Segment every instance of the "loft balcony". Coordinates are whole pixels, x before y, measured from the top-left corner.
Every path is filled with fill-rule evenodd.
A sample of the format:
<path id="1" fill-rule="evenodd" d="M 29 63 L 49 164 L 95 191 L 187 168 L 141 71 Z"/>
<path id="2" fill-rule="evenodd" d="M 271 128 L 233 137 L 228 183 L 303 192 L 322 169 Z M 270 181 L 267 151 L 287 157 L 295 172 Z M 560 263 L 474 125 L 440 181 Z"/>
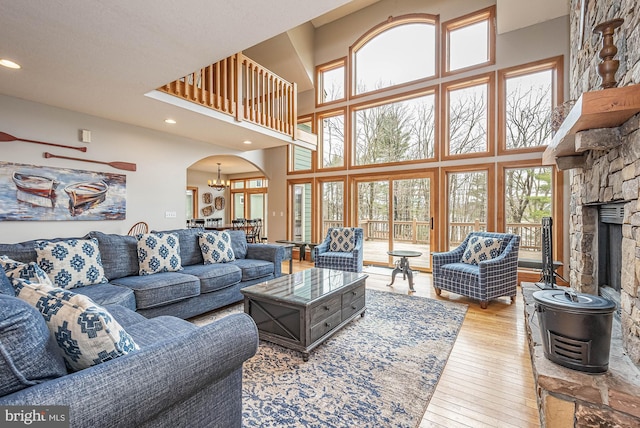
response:
<path id="1" fill-rule="evenodd" d="M 248 123 L 256 125 L 266 133 L 283 140 L 313 150 L 317 149 L 317 136 L 297 127 L 297 84 L 289 82 L 242 54 L 237 53 L 214 64 L 205 67 L 158 88 L 158 91 L 218 113 L 231 117 L 240 125 Z M 176 105 L 185 106 L 177 101 Z"/>

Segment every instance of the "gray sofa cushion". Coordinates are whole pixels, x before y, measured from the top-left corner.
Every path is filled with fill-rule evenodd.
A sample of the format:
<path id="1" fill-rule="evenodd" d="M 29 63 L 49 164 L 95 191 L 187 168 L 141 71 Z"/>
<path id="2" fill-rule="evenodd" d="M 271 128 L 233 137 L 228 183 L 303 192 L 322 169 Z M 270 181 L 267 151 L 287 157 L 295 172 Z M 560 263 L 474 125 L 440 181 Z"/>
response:
<path id="1" fill-rule="evenodd" d="M 231 245 L 236 259 L 245 259 L 247 252 L 247 248 L 246 235 L 244 231 L 240 230 L 227 230 L 231 238 Z"/>
<path id="2" fill-rule="evenodd" d="M 241 269 L 242 273 L 242 281 L 248 281 L 267 276 L 274 274 L 274 264 L 271 262 L 262 260 L 246 259 L 237 259 L 236 261 L 229 263 L 236 265 Z"/>
<path id="3" fill-rule="evenodd" d="M 198 278 L 192 275 L 175 272 L 165 272 L 151 275 L 139 276 L 131 276 L 117 279 L 111 282 L 113 285 L 119 285 L 131 288 L 135 292 L 136 306 L 137 309 L 142 309 L 165 305 L 191 297 L 199 295 L 200 291 L 200 282 Z"/>
<path id="4" fill-rule="evenodd" d="M 84 295 L 92 299 L 96 303 L 102 306 L 109 305 L 120 305 L 132 310 L 136 311 L 136 302 L 133 290 L 127 287 L 114 285 L 109 283 L 99 284 L 74 288 L 73 292 Z"/>
<path id="5" fill-rule="evenodd" d="M 194 275 L 199 278 L 201 284 L 200 289 L 200 293 L 206 293 L 222 289 L 240 282 L 243 276 L 240 268 L 232 263 L 218 263 L 214 264 L 185 266 L 183 273 Z"/>
<path id="6" fill-rule="evenodd" d="M 198 236 L 203 230 L 199 228 L 192 228 L 188 229 L 180 229 L 161 231 L 159 232 L 176 234 L 178 237 L 180 248 L 181 263 L 183 267 L 188 265 L 203 264 L 204 262 L 199 245 Z M 151 231 L 155 233 L 157 231 Z"/>
<path id="7" fill-rule="evenodd" d="M 105 275 L 109 280 L 135 275 L 138 275 L 138 269 L 137 240 L 134 236 L 111 234 L 106 234 L 96 231 L 92 231 L 89 235 L 98 240 L 99 248 Z"/>
<path id="8" fill-rule="evenodd" d="M 0 293 L 0 397 L 8 394 L 45 381 L 66 375 L 67 373 L 63 360 L 40 312 L 21 299 Z"/>

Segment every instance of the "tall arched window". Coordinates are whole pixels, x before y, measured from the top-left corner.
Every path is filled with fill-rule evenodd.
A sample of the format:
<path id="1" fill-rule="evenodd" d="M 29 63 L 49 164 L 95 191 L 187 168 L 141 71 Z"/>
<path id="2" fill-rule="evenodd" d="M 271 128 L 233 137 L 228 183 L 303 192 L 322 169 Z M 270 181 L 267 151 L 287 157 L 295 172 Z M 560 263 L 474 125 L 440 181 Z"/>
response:
<path id="1" fill-rule="evenodd" d="M 413 14 L 389 19 L 362 36 L 351 48 L 352 66 L 351 86 L 353 96 L 418 80 L 435 77 L 437 70 L 437 16 L 422 14 Z"/>

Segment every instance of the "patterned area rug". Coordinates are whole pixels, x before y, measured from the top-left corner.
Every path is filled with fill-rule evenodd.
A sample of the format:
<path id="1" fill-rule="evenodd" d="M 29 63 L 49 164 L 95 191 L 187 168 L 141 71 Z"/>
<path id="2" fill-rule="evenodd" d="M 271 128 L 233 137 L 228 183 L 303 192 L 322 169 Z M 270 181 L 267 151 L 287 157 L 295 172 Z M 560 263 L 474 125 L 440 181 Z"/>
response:
<path id="1" fill-rule="evenodd" d="M 301 354 L 261 340 L 257 355 L 245 363 L 243 382 L 243 426 L 251 427 L 415 427 L 419 425 L 445 365 L 467 311 L 466 305 L 367 289 L 367 308 L 365 316 L 357 318 L 327 341 L 312 351 L 308 362 L 303 362 Z M 240 305 L 226 311 L 243 310 Z M 219 317 L 225 315 L 224 311 L 215 314 Z"/>

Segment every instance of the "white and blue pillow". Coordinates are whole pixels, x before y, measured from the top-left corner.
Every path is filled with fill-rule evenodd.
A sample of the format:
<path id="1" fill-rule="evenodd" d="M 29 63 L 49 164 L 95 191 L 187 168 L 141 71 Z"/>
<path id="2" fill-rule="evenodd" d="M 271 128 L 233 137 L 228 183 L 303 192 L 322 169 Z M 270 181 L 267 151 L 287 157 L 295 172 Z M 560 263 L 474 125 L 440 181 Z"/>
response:
<path id="1" fill-rule="evenodd" d="M 0 256 L 0 264 L 5 272 L 13 287 L 19 287 L 21 283 L 19 279 L 27 280 L 33 283 L 41 283 L 49 286 L 53 286 L 47 274 L 40 268 L 36 262 L 24 263 L 10 259 L 8 256 L 2 255 L 4 256 Z"/>
<path id="2" fill-rule="evenodd" d="M 329 250 L 331 252 L 352 252 L 355 247 L 355 232 L 354 228 L 336 228 L 331 231 L 330 235 Z"/>
<path id="3" fill-rule="evenodd" d="M 469 240 L 463 254 L 462 262 L 469 264 L 477 265 L 481 262 L 493 259 L 500 255 L 500 250 L 502 243 L 502 239 L 488 237 L 472 236 Z"/>
<path id="4" fill-rule="evenodd" d="M 200 248 L 204 259 L 204 264 L 223 263 L 230 262 L 235 260 L 235 255 L 231 245 L 231 238 L 228 232 L 208 232 L 206 233 L 199 233 L 198 236 Z"/>
<path id="5" fill-rule="evenodd" d="M 179 241 L 176 234 L 159 232 L 154 233 L 135 235 L 138 241 L 137 247 L 139 270 L 139 275 L 149 275 L 162 272 L 174 272 L 182 270 Z"/>
<path id="6" fill-rule="evenodd" d="M 60 288 L 56 288 L 41 284 L 34 284 L 26 280 L 18 279 L 19 285 L 16 289 L 16 296 L 38 309 L 44 318 L 50 334 L 62 352 L 63 357 L 68 367 L 73 370 L 80 370 L 118 357 L 140 349 L 131 337 L 109 313 L 106 309 L 96 304 L 88 297 Z"/>
<path id="7" fill-rule="evenodd" d="M 66 289 L 108 282 L 104 272 L 97 239 L 72 239 L 58 242 L 38 241 L 35 245 L 38 265 L 44 271 L 55 286 Z"/>

